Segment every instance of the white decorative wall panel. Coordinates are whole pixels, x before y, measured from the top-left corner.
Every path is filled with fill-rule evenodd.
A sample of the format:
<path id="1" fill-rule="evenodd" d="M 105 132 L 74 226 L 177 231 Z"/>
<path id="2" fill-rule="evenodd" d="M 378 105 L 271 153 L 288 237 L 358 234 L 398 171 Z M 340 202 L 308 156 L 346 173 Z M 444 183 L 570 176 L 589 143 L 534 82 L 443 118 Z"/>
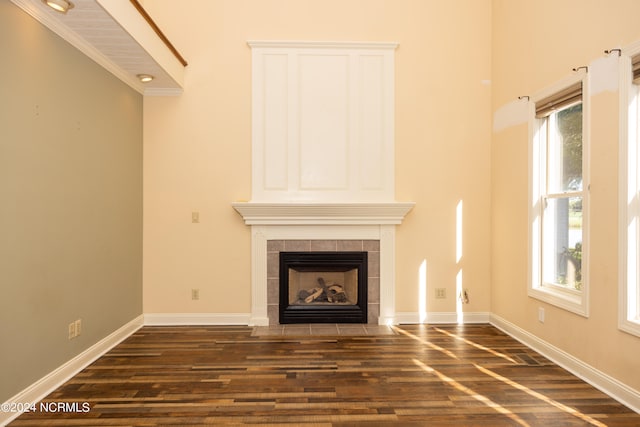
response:
<path id="1" fill-rule="evenodd" d="M 264 99 L 262 112 L 264 131 L 263 141 L 264 181 L 264 189 L 286 191 L 288 187 L 287 183 L 288 175 L 288 97 L 288 59 L 287 55 L 264 55 L 264 77 L 270 84 L 264 87 Z"/>
<path id="2" fill-rule="evenodd" d="M 359 98 L 360 122 L 358 126 L 360 130 L 359 139 L 360 182 L 363 190 L 383 191 L 384 187 L 384 176 L 393 173 L 393 165 L 384 162 L 385 156 L 393 157 L 393 153 L 388 151 L 394 147 L 384 143 L 394 135 L 385 134 L 386 128 L 385 114 L 393 105 L 385 106 L 384 63 L 382 56 L 361 55 Z"/>
<path id="3" fill-rule="evenodd" d="M 393 66 L 395 43 L 313 43 L 291 42 L 248 42 L 252 48 L 253 86 L 253 125 L 252 129 L 253 151 L 252 202 L 388 202 L 394 200 L 393 98 Z"/>
<path id="4" fill-rule="evenodd" d="M 345 55 L 305 55 L 298 55 L 299 134 L 298 144 L 300 148 L 299 166 L 300 190 L 348 190 L 349 127 L 350 122 L 349 105 L 349 57 Z"/>

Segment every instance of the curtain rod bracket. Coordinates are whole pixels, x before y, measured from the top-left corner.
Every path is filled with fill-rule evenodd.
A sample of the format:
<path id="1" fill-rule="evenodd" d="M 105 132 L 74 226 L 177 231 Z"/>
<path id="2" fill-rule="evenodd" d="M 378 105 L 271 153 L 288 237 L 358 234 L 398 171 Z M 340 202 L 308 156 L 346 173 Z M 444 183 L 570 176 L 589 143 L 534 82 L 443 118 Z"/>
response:
<path id="1" fill-rule="evenodd" d="M 619 57 L 620 55 L 621 57 L 621 49 L 617 48 L 613 49 L 609 49 L 604 51 L 604 53 L 608 55 L 614 52 L 617 52 Z"/>
<path id="2" fill-rule="evenodd" d="M 579 70 L 584 69 L 586 73 L 587 71 L 588 73 L 588 66 L 581 66 L 579 67 L 573 68 L 573 71 L 576 72 L 581 71 Z"/>

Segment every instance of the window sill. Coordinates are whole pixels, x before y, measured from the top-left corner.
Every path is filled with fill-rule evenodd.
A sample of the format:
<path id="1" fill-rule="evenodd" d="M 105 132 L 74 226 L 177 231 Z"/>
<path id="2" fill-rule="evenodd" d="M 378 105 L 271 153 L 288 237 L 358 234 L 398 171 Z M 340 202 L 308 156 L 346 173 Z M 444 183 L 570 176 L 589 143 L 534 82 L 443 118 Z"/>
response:
<path id="1" fill-rule="evenodd" d="M 618 327 L 624 332 L 640 337 L 640 321 L 624 320 L 620 320 Z"/>
<path id="2" fill-rule="evenodd" d="M 534 288 L 529 288 L 528 293 L 529 296 L 584 317 L 588 317 L 589 313 L 586 295 L 582 292 L 575 292 L 575 291 L 559 289 L 555 287 L 549 287 L 542 286 Z"/>

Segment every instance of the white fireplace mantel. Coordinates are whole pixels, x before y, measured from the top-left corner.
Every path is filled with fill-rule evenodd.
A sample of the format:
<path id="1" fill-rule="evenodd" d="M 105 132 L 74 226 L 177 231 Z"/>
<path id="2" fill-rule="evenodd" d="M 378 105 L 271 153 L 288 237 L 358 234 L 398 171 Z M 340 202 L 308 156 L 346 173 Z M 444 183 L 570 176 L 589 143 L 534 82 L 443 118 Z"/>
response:
<path id="1" fill-rule="evenodd" d="M 234 208 L 243 218 L 247 225 L 384 225 L 397 225 L 401 223 L 405 216 L 414 206 L 415 202 L 359 203 L 293 203 L 241 202 L 231 203 Z"/>

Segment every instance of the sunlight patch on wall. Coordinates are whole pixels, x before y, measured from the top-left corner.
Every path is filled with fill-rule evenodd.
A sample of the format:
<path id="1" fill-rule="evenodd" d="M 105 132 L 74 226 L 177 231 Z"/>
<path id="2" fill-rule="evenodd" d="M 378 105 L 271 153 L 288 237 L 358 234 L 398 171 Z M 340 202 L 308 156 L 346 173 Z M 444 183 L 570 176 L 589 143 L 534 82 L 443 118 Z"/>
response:
<path id="1" fill-rule="evenodd" d="M 463 253 L 463 202 L 464 201 L 460 200 L 457 205 L 456 210 L 456 263 L 460 263 Z"/>
<path id="2" fill-rule="evenodd" d="M 420 323 L 424 323 L 427 318 L 427 263 L 425 258 L 420 265 L 418 272 L 418 288 L 419 306 L 419 319 Z"/>
<path id="3" fill-rule="evenodd" d="M 528 102 L 517 99 L 502 106 L 496 110 L 493 116 L 493 131 L 496 133 L 511 127 L 528 123 Z"/>
<path id="4" fill-rule="evenodd" d="M 459 296 L 462 295 L 463 289 L 463 272 L 460 264 L 463 256 L 463 201 L 461 200 L 457 203 L 456 212 L 456 262 L 459 268 L 456 278 L 456 290 L 455 294 L 457 297 L 456 302 L 457 323 L 462 324 L 464 320 L 462 307 L 463 301 Z"/>
<path id="5" fill-rule="evenodd" d="M 456 275 L 456 297 L 457 295 L 456 302 L 457 324 L 464 324 L 464 318 L 462 306 L 464 301 L 458 296 L 462 295 L 463 289 L 463 272 L 461 268 Z"/>

